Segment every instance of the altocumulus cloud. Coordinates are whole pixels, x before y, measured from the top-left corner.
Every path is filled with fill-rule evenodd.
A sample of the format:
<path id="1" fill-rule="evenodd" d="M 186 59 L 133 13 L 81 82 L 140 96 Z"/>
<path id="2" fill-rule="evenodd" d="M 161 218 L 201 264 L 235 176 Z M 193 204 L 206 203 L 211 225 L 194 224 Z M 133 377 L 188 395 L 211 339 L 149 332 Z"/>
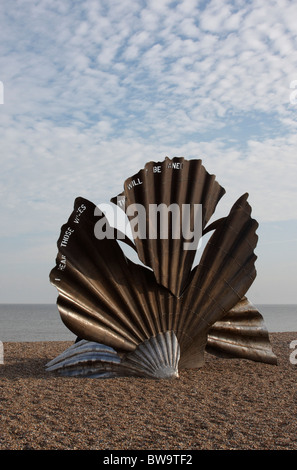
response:
<path id="1" fill-rule="evenodd" d="M 23 237 L 33 237 L 36 242 L 36 260 L 40 258 L 40 246 L 48 247 L 71 211 L 74 198 L 80 194 L 98 204 L 121 192 L 123 180 L 136 171 L 148 160 L 161 160 L 167 155 L 203 159 L 208 170 L 216 174 L 227 191 L 226 206 L 244 192 L 249 191 L 255 217 L 261 222 L 277 222 L 297 219 L 296 196 L 296 117 L 297 105 L 290 101 L 290 83 L 297 78 L 296 2 L 288 0 L 245 1 L 237 0 L 184 1 L 92 0 L 79 1 L 29 0 L 2 0 L 0 16 L 0 80 L 4 83 L 5 102 L 0 108 L 1 140 L 1 235 L 4 243 L 13 233 L 20 246 L 34 257 L 31 245 L 23 245 Z"/>

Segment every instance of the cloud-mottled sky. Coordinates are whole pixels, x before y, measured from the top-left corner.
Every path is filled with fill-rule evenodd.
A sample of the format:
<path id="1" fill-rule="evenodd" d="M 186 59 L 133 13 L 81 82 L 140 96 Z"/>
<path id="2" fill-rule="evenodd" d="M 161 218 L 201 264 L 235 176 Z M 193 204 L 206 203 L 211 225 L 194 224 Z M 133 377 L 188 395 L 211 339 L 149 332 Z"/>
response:
<path id="1" fill-rule="evenodd" d="M 105 202 L 122 191 L 124 180 L 138 171 L 148 160 L 161 161 L 166 157 L 201 158 L 208 171 L 215 174 L 226 192 L 219 209 L 224 214 L 241 194 L 248 191 L 254 217 L 259 221 L 257 256 L 257 277 L 248 297 L 255 303 L 297 303 L 296 281 L 297 205 L 297 120 L 297 3 L 293 0 L 232 1 L 222 0 L 150 0 L 2 0 L 0 8 L 0 79 L 3 85 L 3 102 L 0 106 L 1 164 L 0 178 L 1 200 L 1 226 L 0 302 L 56 302 L 56 289 L 49 284 L 48 273 L 55 263 L 57 238 L 72 209 L 75 197 L 82 196 L 97 204 Z"/>

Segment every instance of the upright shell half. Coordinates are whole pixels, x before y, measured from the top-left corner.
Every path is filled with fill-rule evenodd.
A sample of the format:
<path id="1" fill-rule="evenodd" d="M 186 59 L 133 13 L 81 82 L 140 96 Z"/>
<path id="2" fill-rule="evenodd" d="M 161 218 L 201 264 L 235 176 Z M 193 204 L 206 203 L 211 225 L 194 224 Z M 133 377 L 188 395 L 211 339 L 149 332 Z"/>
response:
<path id="1" fill-rule="evenodd" d="M 275 364 L 277 360 L 272 350 L 262 316 L 244 296 L 256 277 L 254 249 L 257 243 L 257 223 L 251 216 L 251 208 L 247 201 L 248 195 L 244 194 L 235 202 L 228 215 L 212 223 L 208 223 L 225 191 L 205 169 L 200 160 L 186 160 L 182 158 L 166 159 L 162 162 L 150 162 L 140 171 L 125 181 L 123 192 L 111 200 L 123 209 L 132 229 L 133 241 L 121 238 L 132 246 L 142 264 L 132 261 L 124 253 L 116 237 L 120 233 L 113 230 L 104 214 L 92 202 L 80 197 L 75 200 L 73 213 L 61 230 L 56 265 L 50 274 L 51 283 L 60 291 L 57 304 L 63 322 L 78 338 L 77 343 L 48 364 L 48 370 L 55 370 L 65 375 L 79 375 L 93 377 L 138 376 L 158 378 L 176 378 L 180 369 L 202 367 L 205 350 L 218 355 L 243 358 Z M 208 232 L 212 232 L 198 264 L 193 266 L 199 241 Z M 99 236 L 96 228 L 104 226 L 106 237 Z"/>

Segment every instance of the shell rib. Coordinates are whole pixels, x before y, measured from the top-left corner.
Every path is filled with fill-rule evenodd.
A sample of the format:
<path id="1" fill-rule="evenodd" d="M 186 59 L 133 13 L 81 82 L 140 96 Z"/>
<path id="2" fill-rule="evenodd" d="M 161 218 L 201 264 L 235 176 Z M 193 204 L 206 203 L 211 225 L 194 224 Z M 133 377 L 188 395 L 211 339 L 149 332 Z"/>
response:
<path id="1" fill-rule="evenodd" d="M 147 375 L 148 377 L 159 378 L 171 378 L 178 377 L 178 364 L 180 356 L 180 350 L 178 342 L 174 332 L 168 332 L 163 333 L 159 333 L 156 337 L 152 337 L 139 345 L 134 352 L 130 353 L 125 357 L 124 364 L 129 368 L 133 368 L 137 375 Z"/>
<path id="2" fill-rule="evenodd" d="M 78 350 L 79 354 L 86 354 L 86 370 L 93 369 L 96 377 L 103 373 L 152 376 L 167 375 L 174 377 L 178 366 L 164 360 L 166 355 L 172 347 L 179 369 L 204 365 L 204 349 L 227 351 L 234 356 L 272 363 L 276 362 L 261 314 L 257 313 L 257 334 L 250 333 L 255 330 L 255 312 L 249 305 L 241 303 L 256 276 L 254 251 L 258 238 L 256 232 L 258 224 L 251 216 L 251 208 L 247 201 L 248 195 L 244 194 L 235 202 L 228 215 L 210 225 L 206 225 L 224 191 L 205 170 L 200 160 L 188 162 L 183 159 L 166 160 L 161 165 L 151 162 L 137 174 L 141 184 L 127 188 L 136 177 L 125 182 L 125 204 L 135 201 L 157 201 L 203 204 L 203 232 L 213 231 L 197 266 L 192 269 L 192 253 L 183 249 L 180 240 L 135 240 L 138 252 L 148 266 L 141 266 L 126 258 L 115 238 L 96 238 L 96 223 L 104 224 L 108 233 L 110 228 L 107 220 L 103 214 L 99 215 L 94 204 L 82 198 L 75 199 L 74 209 L 67 222 L 62 228 L 58 243 L 58 253 L 55 266 L 50 274 L 50 279 L 60 292 L 57 303 L 62 320 L 69 329 L 80 338 L 101 345 L 98 350 L 99 358 L 92 362 L 93 351 Z M 152 359 L 156 349 L 163 365 L 154 369 Z M 161 168 L 153 187 L 154 169 L 157 165 Z M 111 348 L 103 359 L 103 344 Z M 171 163 L 182 164 L 175 174 Z M 246 308 L 245 323 L 238 312 Z M 144 360 L 150 349 L 150 366 Z M 62 361 L 70 360 L 69 353 Z M 230 324 L 233 331 L 230 340 Z M 249 337 L 243 333 L 249 329 Z M 74 366 L 77 358 L 72 357 Z M 161 186 L 158 192 L 158 180 Z"/>

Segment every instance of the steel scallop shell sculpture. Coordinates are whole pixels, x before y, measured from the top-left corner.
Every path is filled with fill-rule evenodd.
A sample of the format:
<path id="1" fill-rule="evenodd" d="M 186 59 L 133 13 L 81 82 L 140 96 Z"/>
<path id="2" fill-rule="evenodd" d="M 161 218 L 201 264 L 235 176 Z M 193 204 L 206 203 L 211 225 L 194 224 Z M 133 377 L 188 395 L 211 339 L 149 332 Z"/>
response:
<path id="1" fill-rule="evenodd" d="M 126 180 L 123 191 L 110 200 L 124 211 L 131 225 L 135 224 L 135 210 L 143 207 L 145 219 L 138 230 L 133 230 L 134 240 L 130 240 L 119 231 L 115 231 L 118 237 L 96 237 L 96 224 L 104 225 L 107 232 L 112 229 L 106 217 L 92 202 L 80 197 L 75 200 L 73 213 L 61 230 L 56 265 L 50 274 L 50 281 L 59 290 L 57 305 L 63 322 L 77 337 L 77 342 L 47 365 L 47 370 L 70 376 L 103 377 L 135 376 L 157 378 L 175 378 L 183 368 L 201 368 L 204 364 L 205 351 L 224 357 L 235 357 L 276 364 L 278 360 L 272 350 L 268 333 L 260 313 L 247 299 L 246 294 L 256 276 L 255 267 L 258 223 L 251 217 L 251 208 L 247 200 L 249 194 L 244 194 L 235 202 L 228 215 L 209 224 L 218 203 L 225 192 L 214 176 L 208 173 L 200 161 L 166 157 L 163 162 L 149 162 L 136 174 Z M 189 248 L 189 235 L 196 230 L 195 208 L 201 210 L 199 219 L 201 235 L 210 234 L 199 263 L 193 266 L 199 239 Z M 165 212 L 168 237 L 162 237 L 160 219 L 150 216 L 150 207 L 162 206 L 177 210 Z M 131 261 L 124 253 L 118 240 L 133 246 L 141 264 Z M 190 208 L 186 215 L 189 231 L 184 235 L 180 215 L 185 207 Z"/>

